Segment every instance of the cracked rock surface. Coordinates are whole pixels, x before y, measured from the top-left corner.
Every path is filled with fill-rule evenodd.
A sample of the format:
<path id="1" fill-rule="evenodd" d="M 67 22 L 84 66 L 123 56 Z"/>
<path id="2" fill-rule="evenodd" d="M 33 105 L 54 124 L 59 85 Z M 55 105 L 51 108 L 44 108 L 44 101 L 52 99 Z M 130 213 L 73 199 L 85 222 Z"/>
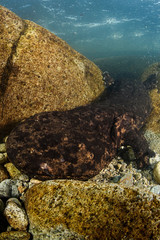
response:
<path id="1" fill-rule="evenodd" d="M 97 98 L 104 91 L 104 84 L 101 70 L 93 63 L 70 47 L 67 43 L 45 29 L 31 21 L 21 19 L 16 15 L 4 7 L 0 6 L 0 20 L 1 24 L 0 29 L 1 46 L 0 51 L 0 129 L 4 131 L 10 129 L 18 122 L 36 113 L 45 111 L 56 110 L 62 110 L 71 109 L 77 106 L 86 104 Z"/>

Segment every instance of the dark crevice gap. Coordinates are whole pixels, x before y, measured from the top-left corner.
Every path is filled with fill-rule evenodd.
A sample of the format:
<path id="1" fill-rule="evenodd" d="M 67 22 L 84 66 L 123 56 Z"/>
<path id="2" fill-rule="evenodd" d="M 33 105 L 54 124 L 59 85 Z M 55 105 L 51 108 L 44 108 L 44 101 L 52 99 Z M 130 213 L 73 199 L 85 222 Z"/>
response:
<path id="1" fill-rule="evenodd" d="M 9 78 L 12 72 L 14 72 L 13 63 L 13 57 L 15 53 L 16 55 L 16 52 L 17 46 L 19 42 L 22 35 L 24 35 L 28 27 L 27 23 L 24 21 L 23 20 L 24 27 L 22 31 L 20 33 L 18 38 L 13 44 L 10 56 L 8 58 L 6 65 L 5 65 L 3 73 L 1 78 L 0 89 L 0 94 L 2 106 L 2 111 L 1 118 L 3 118 L 4 101 L 4 97 L 7 87 Z"/>

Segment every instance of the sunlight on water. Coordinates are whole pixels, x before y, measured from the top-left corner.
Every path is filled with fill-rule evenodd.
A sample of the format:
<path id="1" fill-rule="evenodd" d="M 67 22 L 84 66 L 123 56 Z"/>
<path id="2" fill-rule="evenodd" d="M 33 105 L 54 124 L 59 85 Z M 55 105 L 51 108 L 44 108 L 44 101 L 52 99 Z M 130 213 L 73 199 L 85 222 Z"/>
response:
<path id="1" fill-rule="evenodd" d="M 114 0 L 110 1 L 102 0 L 80 0 L 82 1 L 74 0 L 70 0 L 66 1 L 62 0 L 57 1 L 47 0 L 0 0 L 0 4 L 10 9 L 22 18 L 31 20 L 46 28 L 66 41 L 74 48 L 89 58 L 93 60 L 101 58 L 112 57 L 141 56 L 149 58 L 159 58 L 160 48 L 160 1 L 156 0 Z"/>

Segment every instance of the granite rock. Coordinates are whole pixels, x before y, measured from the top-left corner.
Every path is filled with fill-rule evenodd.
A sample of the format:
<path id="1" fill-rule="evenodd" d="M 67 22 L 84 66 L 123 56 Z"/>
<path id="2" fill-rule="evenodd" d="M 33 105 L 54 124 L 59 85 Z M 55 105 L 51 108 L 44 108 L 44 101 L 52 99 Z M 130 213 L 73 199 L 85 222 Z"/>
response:
<path id="1" fill-rule="evenodd" d="M 19 194 L 17 184 L 16 186 L 17 182 L 15 180 L 7 179 L 3 180 L 0 184 L 0 197 L 3 198 L 18 197 L 19 197 Z"/>
<path id="2" fill-rule="evenodd" d="M 160 212 L 160 198 L 152 193 L 134 188 L 127 188 L 122 185 L 112 184 L 96 184 L 92 182 L 84 182 L 72 180 L 51 180 L 43 182 L 32 187 L 27 191 L 25 205 L 29 220 L 30 227 L 29 231 L 33 234 L 33 238 L 34 239 L 47 239 L 52 238 L 52 232 L 54 233 L 59 226 L 80 235 L 82 239 L 92 240 L 99 239 L 103 240 L 122 239 L 141 239 L 146 240 L 151 239 L 158 240 L 160 237 L 160 224 L 159 220 Z M 41 236 L 46 236 L 49 238 L 41 238 Z M 37 234 L 40 238 L 34 238 Z"/>
<path id="3" fill-rule="evenodd" d="M 0 59 L 0 115 L 2 116 L 0 120 L 0 129 L 8 130 L 19 121 L 36 113 L 45 111 L 56 110 L 62 110 L 71 109 L 77 106 L 84 105 L 94 100 L 101 95 L 105 87 L 101 71 L 95 64 L 73 49 L 64 41 L 52 33 L 35 23 L 28 20 L 24 20 L 20 18 L 12 12 L 4 7 L 0 6 L 0 15 L 1 29 L 0 36 L 1 40 Z"/>
<path id="4" fill-rule="evenodd" d="M 18 199 L 14 198 L 10 198 L 6 203 L 6 206 L 4 210 L 4 215 L 12 228 L 16 230 L 27 230 L 28 222 L 27 216 L 25 211 L 22 207 L 21 204 Z"/>

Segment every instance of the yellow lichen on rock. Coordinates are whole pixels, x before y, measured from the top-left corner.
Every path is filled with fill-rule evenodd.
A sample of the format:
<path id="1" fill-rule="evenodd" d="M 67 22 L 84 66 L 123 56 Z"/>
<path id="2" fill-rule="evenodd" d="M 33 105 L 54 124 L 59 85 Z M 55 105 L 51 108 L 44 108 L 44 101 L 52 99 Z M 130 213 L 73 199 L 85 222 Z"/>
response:
<path id="1" fill-rule="evenodd" d="M 12 179 L 17 179 L 22 175 L 20 171 L 11 163 L 9 163 L 11 162 L 7 163 L 4 165 L 7 170 L 9 174 Z"/>
<path id="2" fill-rule="evenodd" d="M 63 180 L 59 180 L 55 181 L 46 181 L 34 186 L 27 191 L 25 205 L 29 219 L 30 227 L 30 232 L 36 237 L 32 239 L 42 239 L 40 235 L 46 235 L 52 238 L 56 230 L 59 226 L 77 234 L 83 239 L 92 240 L 99 239 L 103 240 L 122 239 L 142 239 L 147 240 L 152 238 L 158 240 L 160 236 L 159 220 L 160 210 L 160 203 L 157 197 L 150 193 L 145 191 L 132 188 L 129 188 L 115 184 L 96 184 L 92 182 L 87 182 Z"/>
<path id="3" fill-rule="evenodd" d="M 8 54 L 0 60 L 0 74 L 0 115 L 2 116 L 0 120 L 0 130 L 7 126 L 13 125 L 23 119 L 42 111 L 62 110 L 71 109 L 78 106 L 86 104 L 94 100 L 101 95 L 104 89 L 104 84 L 101 71 L 95 64 L 73 49 L 64 41 L 52 33 L 33 22 L 27 20 L 23 20 L 16 16 L 15 14 L 3 7 L 0 7 L 0 20 L 2 23 L 2 27 L 0 34 L 4 47 L 0 49 L 0 55 Z"/>

